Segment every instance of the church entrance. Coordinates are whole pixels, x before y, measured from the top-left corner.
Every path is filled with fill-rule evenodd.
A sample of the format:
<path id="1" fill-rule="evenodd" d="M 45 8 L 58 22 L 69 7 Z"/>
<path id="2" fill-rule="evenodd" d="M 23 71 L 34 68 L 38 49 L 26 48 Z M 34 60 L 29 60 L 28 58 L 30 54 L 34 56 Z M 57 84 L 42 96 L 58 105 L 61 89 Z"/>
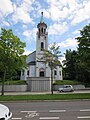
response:
<path id="1" fill-rule="evenodd" d="M 44 77 L 44 71 L 40 71 L 39 75 L 40 77 Z"/>

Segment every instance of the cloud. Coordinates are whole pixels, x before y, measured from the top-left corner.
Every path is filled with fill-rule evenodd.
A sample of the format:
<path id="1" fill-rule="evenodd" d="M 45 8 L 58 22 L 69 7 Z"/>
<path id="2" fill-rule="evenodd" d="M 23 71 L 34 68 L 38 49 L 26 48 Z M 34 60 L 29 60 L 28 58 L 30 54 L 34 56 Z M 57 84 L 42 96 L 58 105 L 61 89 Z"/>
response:
<path id="1" fill-rule="evenodd" d="M 23 32 L 23 34 L 27 39 L 33 41 L 31 40 L 36 40 L 36 33 L 37 29 L 35 28 L 31 29 L 33 30 L 27 30 Z"/>
<path id="2" fill-rule="evenodd" d="M 67 7 L 63 7 L 62 10 L 60 9 L 56 6 L 52 6 L 49 10 L 49 11 L 51 15 L 52 16 L 50 16 L 53 21 L 60 21 L 60 20 L 65 18 L 68 17 L 69 13 L 69 9 Z"/>
<path id="3" fill-rule="evenodd" d="M 50 34 L 56 35 L 59 34 L 59 35 L 62 34 L 68 30 L 68 27 L 66 23 L 58 24 L 60 23 L 54 23 L 53 25 L 49 27 L 48 32 Z"/>
<path id="4" fill-rule="evenodd" d="M 5 19 L 3 18 L 9 15 L 9 14 L 13 12 L 13 5 L 11 1 L 12 0 L 0 0 L 0 19 Z"/>
<path id="5" fill-rule="evenodd" d="M 46 0 L 48 4 L 48 11 L 50 15 L 51 20 L 55 21 L 59 21 L 59 22 L 63 20 L 63 21 L 67 19 L 69 21 L 70 21 L 71 24 L 74 25 L 78 24 L 86 20 L 90 19 L 90 0 L 84 0 L 86 1 L 80 0 Z"/>
<path id="6" fill-rule="evenodd" d="M 74 47 L 78 46 L 76 45 L 78 44 L 76 39 L 72 38 L 68 38 L 68 39 L 62 42 L 58 43 L 58 47 L 59 45 L 60 47 L 61 48 Z"/>
<path id="7" fill-rule="evenodd" d="M 71 23 L 71 24 L 75 25 L 86 20 L 90 19 L 90 0 L 88 1 L 87 2 L 83 4 L 83 7 L 77 10 L 76 14 L 75 14 Z"/>
<path id="8" fill-rule="evenodd" d="M 10 25 L 7 21 L 3 21 L 2 24 L 5 26 L 10 26 Z"/>
<path id="9" fill-rule="evenodd" d="M 73 32 L 71 33 L 76 36 L 79 35 L 80 35 L 80 30 L 76 30 Z"/>
<path id="10" fill-rule="evenodd" d="M 25 55 L 28 55 L 33 52 L 25 48 L 24 56 Z"/>
<path id="11" fill-rule="evenodd" d="M 15 23 L 20 22 L 27 24 L 29 23 L 33 23 L 33 19 L 30 17 L 30 13 L 33 9 L 32 5 L 34 1 L 35 0 L 29 1 L 31 0 L 23 0 L 22 4 L 19 6 L 14 7 L 15 9 L 13 10 L 15 10 L 13 15 L 12 18 L 12 19 Z"/>
<path id="12" fill-rule="evenodd" d="M 30 18 L 29 13 L 28 13 L 21 8 L 17 8 L 16 12 L 15 13 L 12 18 L 13 21 L 17 23 L 18 22 L 22 22 L 26 24 L 31 23 L 33 19 Z"/>

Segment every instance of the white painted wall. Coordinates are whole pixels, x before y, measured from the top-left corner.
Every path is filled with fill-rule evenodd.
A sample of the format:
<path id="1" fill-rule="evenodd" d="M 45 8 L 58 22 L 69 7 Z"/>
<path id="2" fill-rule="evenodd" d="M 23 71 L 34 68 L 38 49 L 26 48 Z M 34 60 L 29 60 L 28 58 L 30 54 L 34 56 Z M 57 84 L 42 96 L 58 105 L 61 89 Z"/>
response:
<path id="1" fill-rule="evenodd" d="M 35 77 L 36 75 L 36 69 L 35 71 L 36 67 L 37 66 L 33 65 L 31 66 L 30 67 L 30 76 L 28 77 Z"/>

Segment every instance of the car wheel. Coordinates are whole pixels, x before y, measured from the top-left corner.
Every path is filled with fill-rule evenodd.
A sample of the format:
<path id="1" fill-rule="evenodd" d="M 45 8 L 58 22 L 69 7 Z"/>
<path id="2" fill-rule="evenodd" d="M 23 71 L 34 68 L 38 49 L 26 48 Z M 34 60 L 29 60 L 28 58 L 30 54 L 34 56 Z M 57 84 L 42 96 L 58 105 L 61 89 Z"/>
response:
<path id="1" fill-rule="evenodd" d="M 59 91 L 62 92 L 63 92 L 63 90 Z"/>

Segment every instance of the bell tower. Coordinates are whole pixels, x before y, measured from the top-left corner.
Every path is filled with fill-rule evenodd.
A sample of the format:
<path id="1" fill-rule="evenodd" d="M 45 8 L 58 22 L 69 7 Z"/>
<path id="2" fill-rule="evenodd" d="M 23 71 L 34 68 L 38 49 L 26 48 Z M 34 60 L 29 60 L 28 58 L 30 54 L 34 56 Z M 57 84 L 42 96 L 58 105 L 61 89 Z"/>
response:
<path id="1" fill-rule="evenodd" d="M 37 26 L 38 30 L 36 36 L 36 76 L 38 77 L 42 76 L 45 77 L 46 75 L 46 66 L 43 62 L 43 60 L 38 59 L 42 57 L 43 57 L 43 53 L 44 51 L 42 50 L 48 50 L 48 37 L 47 26 L 45 22 L 44 21 L 43 16 L 43 12 L 41 12 L 41 16 L 40 23 L 39 22 Z"/>
<path id="2" fill-rule="evenodd" d="M 38 55 L 38 54 L 42 53 L 44 48 L 45 49 L 47 50 L 48 48 L 48 33 L 46 32 L 47 26 L 44 21 L 43 16 L 43 12 L 41 12 L 41 18 L 40 22 L 37 26 L 38 29 L 37 34 L 36 43 L 36 47 L 37 57 Z"/>

